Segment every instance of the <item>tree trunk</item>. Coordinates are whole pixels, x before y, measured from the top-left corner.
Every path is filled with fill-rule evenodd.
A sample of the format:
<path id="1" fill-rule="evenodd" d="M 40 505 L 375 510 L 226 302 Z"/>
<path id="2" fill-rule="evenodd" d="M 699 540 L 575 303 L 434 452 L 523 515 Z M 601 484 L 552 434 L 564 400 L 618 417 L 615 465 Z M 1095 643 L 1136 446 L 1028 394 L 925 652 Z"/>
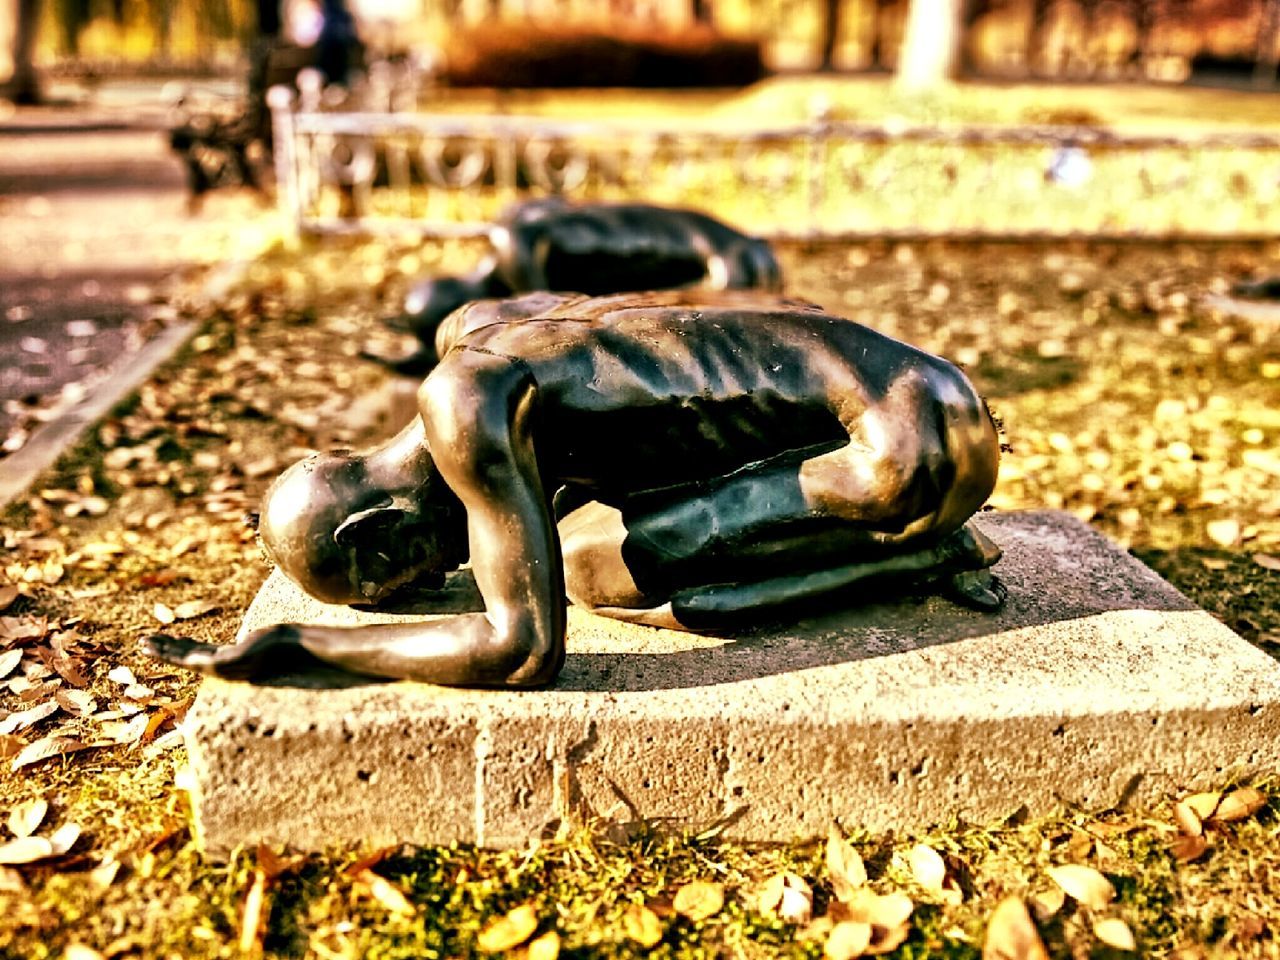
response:
<path id="1" fill-rule="evenodd" d="M 1253 80 L 1256 87 L 1266 89 L 1274 84 L 1277 72 L 1277 36 L 1280 31 L 1280 0 L 1264 0 L 1263 13 L 1259 28 L 1256 50 L 1255 70 Z"/>
<path id="2" fill-rule="evenodd" d="M 824 71 L 831 71 L 834 67 L 835 52 L 838 40 L 842 0 L 824 0 L 824 15 L 820 67 Z"/>
<path id="3" fill-rule="evenodd" d="M 8 82 L 0 86 L 0 95 L 20 104 L 34 104 L 40 101 L 39 81 L 34 66 L 34 51 L 41 11 L 41 0 L 16 0 L 14 7 L 16 18 L 12 44 L 13 73 Z"/>
<path id="4" fill-rule="evenodd" d="M 910 0 L 898 70 L 898 84 L 909 90 L 921 90 L 939 86 L 954 78 L 958 70 L 964 9 L 964 0 Z"/>

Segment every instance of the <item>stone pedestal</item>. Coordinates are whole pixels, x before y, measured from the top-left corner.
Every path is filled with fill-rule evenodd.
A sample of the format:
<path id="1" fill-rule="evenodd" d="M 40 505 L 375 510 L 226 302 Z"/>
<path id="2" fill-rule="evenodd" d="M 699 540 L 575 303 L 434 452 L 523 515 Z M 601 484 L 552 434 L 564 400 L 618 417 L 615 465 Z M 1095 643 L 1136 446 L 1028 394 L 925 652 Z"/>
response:
<path id="1" fill-rule="evenodd" d="M 1090 808 L 1153 801 L 1175 790 L 1221 786 L 1229 777 L 1280 768 L 1280 666 L 1187 600 L 1154 573 L 1067 514 L 983 514 L 979 523 L 1006 551 L 996 571 L 1009 587 L 1009 605 L 997 616 L 970 611 L 938 599 L 905 599 L 837 612 L 785 629 L 726 640 L 640 627 L 570 611 L 568 662 L 554 689 L 535 692 L 472 691 L 314 675 L 283 678 L 269 686 L 207 681 L 186 721 L 198 834 L 214 856 L 257 840 L 310 850 L 347 842 L 522 844 L 570 820 L 651 818 L 696 828 L 727 819 L 726 838 L 762 842 L 821 835 L 832 821 L 874 829 L 915 828 L 955 818 L 982 822 L 1025 807 L 1036 815 L 1067 801 Z M 247 612 L 243 630 L 282 620 L 359 625 L 411 614 L 372 614 L 317 603 L 274 573 Z M 473 585 L 462 571 L 433 604 L 435 615 L 479 608 Z"/>

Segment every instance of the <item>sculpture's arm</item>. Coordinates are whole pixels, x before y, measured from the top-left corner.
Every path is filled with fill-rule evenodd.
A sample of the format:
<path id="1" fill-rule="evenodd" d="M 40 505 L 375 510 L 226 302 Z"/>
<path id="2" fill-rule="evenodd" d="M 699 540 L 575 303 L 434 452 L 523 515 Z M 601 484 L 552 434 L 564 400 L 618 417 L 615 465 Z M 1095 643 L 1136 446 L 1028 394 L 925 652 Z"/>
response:
<path id="1" fill-rule="evenodd" d="M 426 621 L 344 628 L 289 624 L 266 628 L 229 647 L 161 636 L 147 640 L 148 652 L 170 662 L 223 677 L 245 677 L 298 667 L 298 648 L 319 660 L 352 673 L 464 686 L 538 687 L 553 682 L 564 660 L 565 610 L 563 575 L 557 535 L 537 467 L 531 424 L 536 388 L 526 370 L 504 358 L 466 351 L 451 353 L 447 373 L 436 374 L 423 385 L 422 404 L 427 441 L 441 474 L 466 507 L 473 572 L 486 606 L 485 612 Z"/>

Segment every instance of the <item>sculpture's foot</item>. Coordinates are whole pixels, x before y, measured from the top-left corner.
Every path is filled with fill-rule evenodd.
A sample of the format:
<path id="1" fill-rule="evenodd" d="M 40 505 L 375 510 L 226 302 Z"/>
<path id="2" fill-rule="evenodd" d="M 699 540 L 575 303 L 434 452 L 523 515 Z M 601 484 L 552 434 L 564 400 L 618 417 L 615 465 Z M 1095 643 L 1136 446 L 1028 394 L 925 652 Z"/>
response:
<path id="1" fill-rule="evenodd" d="M 943 567 L 951 571 L 940 578 L 942 595 L 964 606 L 981 611 L 993 612 L 1002 608 L 1007 598 L 1007 587 L 988 570 L 1003 556 L 1000 548 L 970 521 L 944 540 L 939 548 Z"/>
<path id="2" fill-rule="evenodd" d="M 301 652 L 296 628 L 288 625 L 277 625 L 251 634 L 242 641 L 228 645 L 211 644 L 165 634 L 153 634 L 142 641 L 143 652 L 152 657 L 177 666 L 224 679 L 244 679 L 277 671 L 283 667 L 297 667 Z"/>
<path id="3" fill-rule="evenodd" d="M 361 358 L 373 361 L 399 375 L 417 378 L 422 378 L 433 369 L 437 362 L 435 350 L 422 347 L 403 357 L 390 357 L 363 350 L 359 354 Z"/>
<path id="4" fill-rule="evenodd" d="M 944 582 L 943 595 L 961 605 L 984 612 L 995 612 L 1002 608 L 1007 598 L 1007 589 L 1001 581 L 986 569 L 954 574 Z"/>

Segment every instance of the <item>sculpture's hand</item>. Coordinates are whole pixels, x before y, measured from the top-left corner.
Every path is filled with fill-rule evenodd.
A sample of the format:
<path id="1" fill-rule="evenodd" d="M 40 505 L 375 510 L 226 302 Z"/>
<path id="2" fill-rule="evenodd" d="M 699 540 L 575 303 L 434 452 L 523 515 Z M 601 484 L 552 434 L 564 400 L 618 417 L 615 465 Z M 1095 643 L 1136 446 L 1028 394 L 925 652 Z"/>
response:
<path id="1" fill-rule="evenodd" d="M 165 634 L 154 634 L 142 640 L 142 648 L 147 655 L 178 666 L 226 679 L 242 679 L 283 669 L 296 664 L 300 653 L 300 631 L 293 625 L 281 624 L 256 630 L 241 641 L 228 645 L 211 644 Z"/>

